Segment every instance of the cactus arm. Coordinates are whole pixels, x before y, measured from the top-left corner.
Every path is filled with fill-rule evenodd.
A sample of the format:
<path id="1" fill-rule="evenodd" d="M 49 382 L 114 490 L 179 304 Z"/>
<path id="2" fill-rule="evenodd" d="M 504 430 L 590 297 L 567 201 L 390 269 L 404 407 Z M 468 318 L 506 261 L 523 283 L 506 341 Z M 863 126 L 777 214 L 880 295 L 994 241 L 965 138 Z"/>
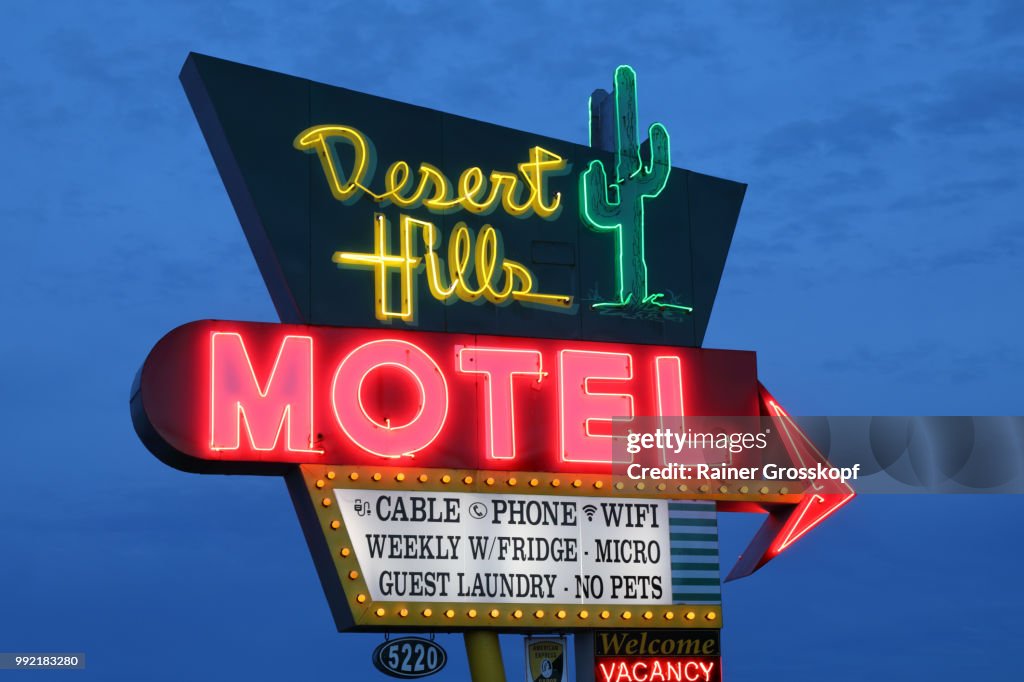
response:
<path id="1" fill-rule="evenodd" d="M 594 230 L 600 232 L 613 232 L 615 243 L 615 270 L 618 301 L 614 303 L 594 304 L 595 308 L 620 305 L 626 300 L 623 254 L 623 206 L 621 202 L 621 194 L 618 187 L 609 188 L 606 171 L 602 162 L 595 160 L 590 163 L 587 168 L 580 176 L 580 213 L 582 221 Z M 614 189 L 618 198 L 613 202 L 609 196 L 609 191 Z"/>
<path id="2" fill-rule="evenodd" d="M 597 230 L 612 230 L 618 228 L 620 224 L 620 205 L 610 199 L 606 173 L 602 162 L 594 160 L 590 163 L 587 168 L 580 176 L 580 209 L 581 217 L 586 224 Z"/>
<path id="3" fill-rule="evenodd" d="M 664 126 L 658 122 L 650 126 L 649 133 L 650 163 L 638 170 L 638 176 L 633 178 L 633 182 L 638 182 L 641 195 L 646 198 L 653 198 L 660 194 L 666 185 L 671 171 L 670 139 Z"/>

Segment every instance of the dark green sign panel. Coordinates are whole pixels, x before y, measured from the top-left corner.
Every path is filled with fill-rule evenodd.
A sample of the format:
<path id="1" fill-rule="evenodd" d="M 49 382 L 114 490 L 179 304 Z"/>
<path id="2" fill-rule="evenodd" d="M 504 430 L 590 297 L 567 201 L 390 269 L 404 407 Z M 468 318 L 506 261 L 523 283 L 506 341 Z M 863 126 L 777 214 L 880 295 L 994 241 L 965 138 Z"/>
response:
<path id="1" fill-rule="evenodd" d="M 609 152 L 217 59 L 192 54 L 182 70 L 182 80 L 282 321 L 319 325 L 373 327 L 695 346 L 701 345 L 746 186 L 670 166 L 668 133 L 657 123 L 642 146 L 636 128 L 635 74 L 625 66 L 616 71 L 613 92 L 588 104 L 596 140 Z M 586 121 L 588 101 L 580 100 L 580 121 Z"/>

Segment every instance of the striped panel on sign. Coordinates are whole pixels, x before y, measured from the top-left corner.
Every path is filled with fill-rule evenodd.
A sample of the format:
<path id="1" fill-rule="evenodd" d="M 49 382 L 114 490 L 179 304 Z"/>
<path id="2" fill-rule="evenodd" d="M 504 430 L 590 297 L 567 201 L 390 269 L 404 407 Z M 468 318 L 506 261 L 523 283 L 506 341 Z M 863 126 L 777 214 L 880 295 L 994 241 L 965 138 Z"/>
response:
<path id="1" fill-rule="evenodd" d="M 721 604 L 721 595 L 718 538 L 717 513 L 714 502 L 692 501 L 672 501 L 668 502 L 672 576 L 672 603 L 685 604 Z"/>

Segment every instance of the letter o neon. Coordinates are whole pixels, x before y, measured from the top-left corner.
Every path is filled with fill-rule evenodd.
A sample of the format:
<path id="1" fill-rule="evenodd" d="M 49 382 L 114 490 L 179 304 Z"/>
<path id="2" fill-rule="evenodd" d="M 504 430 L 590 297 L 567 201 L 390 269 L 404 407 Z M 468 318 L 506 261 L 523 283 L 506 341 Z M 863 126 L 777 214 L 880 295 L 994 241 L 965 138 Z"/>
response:
<path id="1" fill-rule="evenodd" d="M 331 388 L 332 404 L 337 422 L 348 438 L 361 448 L 377 456 L 389 458 L 408 456 L 428 446 L 438 435 L 445 424 L 448 408 L 448 394 L 446 381 L 438 365 L 424 350 L 408 342 L 392 339 L 383 339 L 362 344 L 344 358 L 336 371 Z M 384 366 L 396 367 L 405 371 L 416 384 L 419 391 L 420 405 L 416 415 L 408 423 L 398 426 L 378 423 L 366 411 L 362 402 L 361 389 L 366 378 L 375 370 Z"/>

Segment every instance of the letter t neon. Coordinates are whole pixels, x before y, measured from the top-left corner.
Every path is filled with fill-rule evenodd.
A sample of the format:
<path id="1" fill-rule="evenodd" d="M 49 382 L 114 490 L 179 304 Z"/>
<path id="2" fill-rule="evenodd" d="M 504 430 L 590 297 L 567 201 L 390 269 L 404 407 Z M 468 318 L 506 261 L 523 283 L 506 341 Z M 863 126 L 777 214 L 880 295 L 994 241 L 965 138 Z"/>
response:
<path id="1" fill-rule="evenodd" d="M 515 459 L 515 442 L 514 379 L 516 375 L 536 376 L 538 384 L 544 377 L 541 353 L 537 350 L 457 347 L 456 365 L 459 372 L 482 375 L 484 392 L 484 414 L 485 452 L 488 459 L 505 460 Z"/>

